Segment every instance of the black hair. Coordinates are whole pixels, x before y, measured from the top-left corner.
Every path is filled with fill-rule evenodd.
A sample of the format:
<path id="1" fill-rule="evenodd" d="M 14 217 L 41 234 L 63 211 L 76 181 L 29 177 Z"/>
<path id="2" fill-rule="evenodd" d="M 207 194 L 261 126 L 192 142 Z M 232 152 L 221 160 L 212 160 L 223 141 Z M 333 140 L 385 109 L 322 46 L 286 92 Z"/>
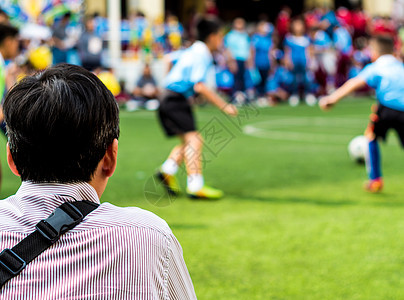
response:
<path id="1" fill-rule="evenodd" d="M 380 54 L 392 54 L 394 51 L 394 41 L 392 37 L 384 35 L 377 35 L 372 37 L 372 38 L 376 43 Z"/>
<path id="2" fill-rule="evenodd" d="M 23 181 L 43 182 L 57 182 L 64 183 L 85 181 L 90 182 L 99 163 L 114 139 L 119 137 L 119 113 L 117 104 L 112 94 L 94 74 L 81 67 L 67 64 L 59 64 L 33 76 L 27 77 L 13 87 L 8 94 L 4 102 L 3 108 L 7 129 L 8 140 L 11 154 L 17 169 Z"/>
<path id="3" fill-rule="evenodd" d="M 210 18 L 202 18 L 197 24 L 198 40 L 203 41 L 201 42 L 206 42 L 208 38 L 211 34 L 214 34 L 220 31 L 221 27 L 221 26 L 220 22 L 216 19 Z"/>
<path id="4" fill-rule="evenodd" d="M 13 38 L 17 36 L 19 32 L 18 29 L 10 25 L 4 24 L 0 24 L 0 44 L 2 44 L 6 38 L 11 37 Z"/>

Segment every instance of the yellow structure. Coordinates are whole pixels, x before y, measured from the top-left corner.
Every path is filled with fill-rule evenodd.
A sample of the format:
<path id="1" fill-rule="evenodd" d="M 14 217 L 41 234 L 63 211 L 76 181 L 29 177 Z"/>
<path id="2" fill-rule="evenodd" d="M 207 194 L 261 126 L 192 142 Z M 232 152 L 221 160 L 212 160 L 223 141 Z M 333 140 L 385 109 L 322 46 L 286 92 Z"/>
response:
<path id="1" fill-rule="evenodd" d="M 130 13 L 138 10 L 143 12 L 148 18 L 153 19 L 160 17 L 164 15 L 164 0 L 85 0 L 85 14 L 91 14 L 98 13 L 103 16 L 107 16 L 107 1 L 121 1 L 122 4 L 127 4 L 123 7 L 127 7 L 127 14 L 129 15 Z"/>
<path id="2" fill-rule="evenodd" d="M 371 15 L 390 16 L 392 15 L 393 9 L 394 0 L 364 0 L 363 3 L 363 7 L 366 12 Z"/>
<path id="3" fill-rule="evenodd" d="M 87 14 L 91 14 L 98 13 L 101 15 L 106 16 L 107 6 L 107 0 L 86 0 L 85 3 L 85 13 Z"/>

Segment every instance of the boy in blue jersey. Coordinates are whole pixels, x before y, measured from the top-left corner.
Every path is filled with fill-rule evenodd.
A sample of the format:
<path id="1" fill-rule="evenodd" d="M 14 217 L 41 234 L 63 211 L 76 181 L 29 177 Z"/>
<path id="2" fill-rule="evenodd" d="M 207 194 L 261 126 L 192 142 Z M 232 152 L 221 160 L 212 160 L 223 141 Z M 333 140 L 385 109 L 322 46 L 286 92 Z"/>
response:
<path id="1" fill-rule="evenodd" d="M 271 52 L 273 47 L 272 38 L 272 34 L 273 28 L 269 23 L 265 21 L 260 21 L 257 26 L 257 32 L 252 37 L 252 51 L 254 59 L 255 67 L 258 69 L 261 79 L 260 83 L 256 86 L 257 90 L 259 96 L 265 96 L 265 89 L 266 81 L 268 77 L 271 66 Z"/>
<path id="2" fill-rule="evenodd" d="M 394 50 L 394 41 L 390 37 L 378 36 L 371 39 L 371 56 L 373 63 L 368 65 L 355 77 L 349 80 L 332 94 L 322 99 L 319 104 L 322 109 L 326 110 L 332 107 L 340 100 L 352 92 L 362 88 L 367 85 L 375 89 L 378 102 L 377 108 L 371 115 L 370 122 L 365 134 L 369 140 L 369 156 L 366 160 L 369 181 L 366 186 L 366 189 L 371 192 L 380 192 L 383 187 L 383 183 L 380 162 L 380 154 L 378 144 L 378 139 L 385 140 L 387 131 L 393 128 L 397 133 L 404 148 L 404 67 L 403 63 L 395 58 L 392 54 Z"/>
<path id="3" fill-rule="evenodd" d="M 184 162 L 187 170 L 187 193 L 189 197 L 197 199 L 217 199 L 223 196 L 223 192 L 205 185 L 202 173 L 202 149 L 203 143 L 201 135 L 196 129 L 195 122 L 189 99 L 197 93 L 204 97 L 210 102 L 227 114 L 233 116 L 237 115 L 237 110 L 234 105 L 228 104 L 206 85 L 207 74 L 213 62 L 212 53 L 221 48 L 223 37 L 219 23 L 213 20 L 203 19 L 197 24 L 198 40 L 191 47 L 183 51 L 165 79 L 165 93 L 159 109 L 159 116 L 160 122 L 166 134 L 170 137 L 175 136 L 182 142 L 172 150 L 169 156 L 159 169 L 157 176 L 165 186 L 169 194 L 174 195 L 179 194 L 179 187 L 175 177 L 180 165 Z"/>
<path id="4" fill-rule="evenodd" d="M 270 105 L 274 105 L 280 101 L 286 101 L 289 97 L 292 91 L 293 79 L 293 75 L 289 69 L 285 66 L 285 62 L 282 50 L 276 50 L 276 58 L 277 66 L 275 70 L 272 75 L 270 75 L 266 82 L 266 90 Z"/>
<path id="5" fill-rule="evenodd" d="M 233 100 L 237 102 L 242 102 L 248 100 L 245 93 L 246 91 L 245 74 L 247 69 L 247 65 L 251 65 L 251 58 L 250 39 L 248 34 L 245 29 L 245 20 L 241 18 L 236 18 L 233 22 L 233 29 L 225 36 L 224 40 L 224 44 L 227 51 L 227 55 L 229 56 L 229 66 L 230 70 L 234 75 Z"/>
<path id="6" fill-rule="evenodd" d="M 287 35 L 284 42 L 285 54 L 288 59 L 288 63 L 293 74 L 294 78 L 293 91 L 294 95 L 289 100 L 291 106 L 295 106 L 298 105 L 300 100 L 298 94 L 302 94 L 305 95 L 306 104 L 313 105 L 317 102 L 313 94 L 312 86 L 307 76 L 310 51 L 310 39 L 305 34 L 305 25 L 303 20 L 299 18 L 293 20 L 291 27 L 291 34 Z"/>

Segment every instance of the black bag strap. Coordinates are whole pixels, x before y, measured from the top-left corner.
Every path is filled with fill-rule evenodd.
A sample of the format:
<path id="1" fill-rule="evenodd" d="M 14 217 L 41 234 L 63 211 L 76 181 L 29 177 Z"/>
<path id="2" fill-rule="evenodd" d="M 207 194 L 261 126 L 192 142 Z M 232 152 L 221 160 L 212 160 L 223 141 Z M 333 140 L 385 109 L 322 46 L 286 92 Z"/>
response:
<path id="1" fill-rule="evenodd" d="M 0 288 L 9 280 L 19 274 L 26 266 L 29 263 L 37 257 L 48 248 L 58 241 L 61 235 L 73 228 L 83 220 L 83 218 L 97 208 L 99 204 L 85 200 L 82 201 L 66 202 L 56 208 L 54 212 L 46 219 L 40 221 L 36 226 L 36 230 L 18 243 L 11 249 L 4 249 L 0 254 Z"/>

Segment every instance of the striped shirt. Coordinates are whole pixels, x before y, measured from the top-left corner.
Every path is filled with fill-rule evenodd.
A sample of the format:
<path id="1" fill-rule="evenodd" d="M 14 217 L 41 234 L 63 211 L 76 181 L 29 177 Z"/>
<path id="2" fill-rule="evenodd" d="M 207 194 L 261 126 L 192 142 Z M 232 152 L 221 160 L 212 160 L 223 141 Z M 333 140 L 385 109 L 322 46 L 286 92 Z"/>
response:
<path id="1" fill-rule="evenodd" d="M 108 203 L 103 203 L 77 226 L 63 235 L 58 242 L 49 248 L 28 265 L 20 274 L 6 283 L 0 291 L 0 299 L 4 300 L 11 299 L 16 300 L 29 299 L 52 300 L 63 299 L 68 300 L 81 299 L 196 299 L 192 282 L 184 261 L 181 247 L 166 222 L 152 213 L 135 207 L 121 208 Z M 16 194 L 0 202 L 0 251 L 6 248 L 11 248 L 35 229 L 35 225 L 42 219 L 46 219 L 61 203 L 79 200 L 87 200 L 99 203 L 99 199 L 93 187 L 87 183 L 65 184 L 37 184 L 24 181 Z"/>

